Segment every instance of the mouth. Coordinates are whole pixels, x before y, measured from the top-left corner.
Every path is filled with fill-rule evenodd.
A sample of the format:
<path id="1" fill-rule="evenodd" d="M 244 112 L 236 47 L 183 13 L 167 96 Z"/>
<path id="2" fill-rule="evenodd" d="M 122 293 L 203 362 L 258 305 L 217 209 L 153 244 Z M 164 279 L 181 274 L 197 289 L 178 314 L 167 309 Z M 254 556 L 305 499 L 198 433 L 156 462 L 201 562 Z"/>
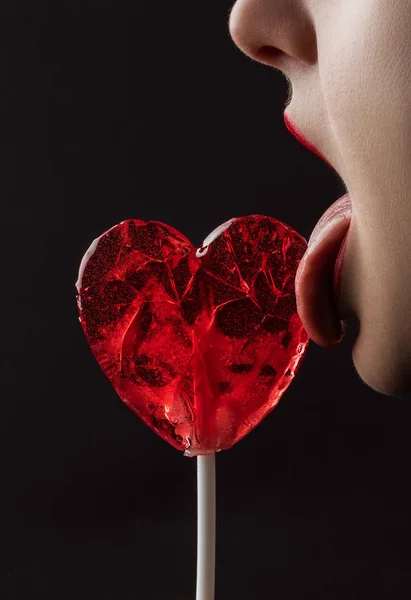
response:
<path id="1" fill-rule="evenodd" d="M 314 229 L 309 240 L 307 249 L 301 261 L 296 275 L 295 286 L 297 306 L 297 311 L 307 333 L 314 342 L 325 348 L 334 348 L 341 342 L 345 329 L 344 316 L 338 313 L 341 276 L 344 262 L 344 258 L 352 215 L 352 203 L 349 193 L 346 193 L 329 207 L 319 220 Z M 292 122 L 285 113 L 284 120 L 287 128 L 301 143 L 331 166 L 322 154 L 315 148 Z"/>

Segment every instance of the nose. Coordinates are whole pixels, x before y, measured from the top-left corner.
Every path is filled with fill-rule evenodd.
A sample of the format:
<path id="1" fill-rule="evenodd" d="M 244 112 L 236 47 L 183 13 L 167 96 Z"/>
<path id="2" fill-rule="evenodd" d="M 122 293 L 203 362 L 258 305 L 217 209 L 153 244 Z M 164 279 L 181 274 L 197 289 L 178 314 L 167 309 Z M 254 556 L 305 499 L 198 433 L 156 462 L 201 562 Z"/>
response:
<path id="1" fill-rule="evenodd" d="M 314 64 L 317 59 L 317 47 L 314 23 L 307 6 L 308 0 L 237 0 L 230 13 L 229 22 L 229 30 L 231 38 L 239 49 L 245 54 L 254 60 L 280 69 L 292 60 L 301 61 L 310 65 Z"/>

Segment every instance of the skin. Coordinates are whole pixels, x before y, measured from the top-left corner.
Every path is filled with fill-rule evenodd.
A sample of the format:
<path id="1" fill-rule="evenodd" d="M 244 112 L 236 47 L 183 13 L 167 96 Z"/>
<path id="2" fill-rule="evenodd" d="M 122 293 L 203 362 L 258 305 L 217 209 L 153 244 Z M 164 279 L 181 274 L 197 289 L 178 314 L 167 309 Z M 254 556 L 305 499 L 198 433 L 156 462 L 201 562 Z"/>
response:
<path id="1" fill-rule="evenodd" d="M 357 318 L 361 327 L 352 349 L 353 363 L 363 382 L 379 393 L 400 397 L 411 395 L 411 207 L 411 2 L 403 0 L 237 0 L 230 13 L 229 26 L 231 37 L 240 50 L 252 59 L 281 71 L 292 86 L 292 98 L 286 110 L 291 119 L 334 167 L 351 195 L 353 211 L 342 275 L 341 298 L 338 308 L 341 319 Z"/>

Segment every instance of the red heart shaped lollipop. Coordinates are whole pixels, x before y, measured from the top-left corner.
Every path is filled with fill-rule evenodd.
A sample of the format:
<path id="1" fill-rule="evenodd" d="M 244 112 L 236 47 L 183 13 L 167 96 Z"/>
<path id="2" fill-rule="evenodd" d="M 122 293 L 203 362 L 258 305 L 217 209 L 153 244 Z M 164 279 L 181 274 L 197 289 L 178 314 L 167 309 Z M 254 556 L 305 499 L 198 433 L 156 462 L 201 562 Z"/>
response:
<path id="1" fill-rule="evenodd" d="M 294 286 L 296 271 L 307 246 L 306 240 L 286 224 L 266 216 L 254 215 L 232 219 L 215 230 L 197 251 L 190 241 L 172 227 L 153 221 L 127 220 L 113 227 L 92 243 L 81 264 L 77 285 L 80 320 L 95 357 L 122 400 L 150 427 L 173 446 L 191 456 L 210 453 L 229 448 L 247 434 L 274 408 L 296 374 L 310 339 L 297 315 Z"/>

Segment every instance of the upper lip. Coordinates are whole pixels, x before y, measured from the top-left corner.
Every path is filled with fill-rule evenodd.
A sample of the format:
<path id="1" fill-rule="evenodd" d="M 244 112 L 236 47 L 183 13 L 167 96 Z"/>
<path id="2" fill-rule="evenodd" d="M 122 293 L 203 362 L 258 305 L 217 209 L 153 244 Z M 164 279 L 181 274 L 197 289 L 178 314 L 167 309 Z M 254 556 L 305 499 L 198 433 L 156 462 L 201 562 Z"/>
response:
<path id="1" fill-rule="evenodd" d="M 299 142 L 310 150 L 332 167 L 332 166 L 329 162 L 320 152 L 314 145 L 313 143 L 309 141 L 299 128 L 292 122 L 288 115 L 284 111 L 284 121 L 286 126 L 289 131 Z"/>

